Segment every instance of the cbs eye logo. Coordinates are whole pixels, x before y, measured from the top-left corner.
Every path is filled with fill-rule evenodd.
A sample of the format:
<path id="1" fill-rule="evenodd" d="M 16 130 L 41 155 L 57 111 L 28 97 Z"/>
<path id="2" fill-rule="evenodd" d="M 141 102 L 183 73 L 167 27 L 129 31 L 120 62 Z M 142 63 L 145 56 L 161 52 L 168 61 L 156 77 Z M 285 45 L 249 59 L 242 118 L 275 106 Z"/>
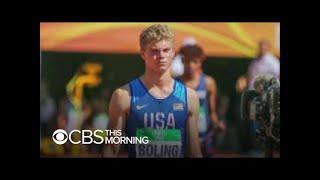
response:
<path id="1" fill-rule="evenodd" d="M 62 129 L 59 129 L 55 131 L 52 136 L 53 141 L 57 144 L 61 145 L 65 143 L 68 139 L 68 135 L 66 131 Z"/>

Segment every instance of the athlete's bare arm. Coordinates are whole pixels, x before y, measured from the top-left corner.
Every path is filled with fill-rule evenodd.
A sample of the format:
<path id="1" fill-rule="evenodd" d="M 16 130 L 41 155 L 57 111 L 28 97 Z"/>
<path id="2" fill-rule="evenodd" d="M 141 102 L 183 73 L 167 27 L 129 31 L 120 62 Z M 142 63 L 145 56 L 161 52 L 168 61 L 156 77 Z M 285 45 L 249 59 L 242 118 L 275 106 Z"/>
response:
<path id="1" fill-rule="evenodd" d="M 120 88 L 116 89 L 112 95 L 109 105 L 109 114 L 110 120 L 108 124 L 108 130 L 122 130 L 123 133 L 126 119 L 128 116 L 129 111 L 130 107 L 130 89 L 128 83 Z M 105 146 L 104 153 L 104 157 L 117 157 L 118 154 L 120 149 L 120 144 L 109 144 Z"/>
<path id="2" fill-rule="evenodd" d="M 187 140 L 186 144 L 187 156 L 190 157 L 202 157 L 199 138 L 198 136 L 199 131 L 198 128 L 199 108 L 199 100 L 197 95 L 195 91 L 189 88 L 187 88 L 188 102 L 188 107 L 189 111 L 186 130 Z"/>
<path id="3" fill-rule="evenodd" d="M 217 115 L 216 109 L 217 91 L 217 86 L 215 80 L 211 77 L 207 75 L 205 77 L 207 89 L 209 93 L 209 102 L 210 118 L 216 126 L 222 130 L 225 130 L 225 127 L 223 123 L 220 123 L 220 122 Z"/>

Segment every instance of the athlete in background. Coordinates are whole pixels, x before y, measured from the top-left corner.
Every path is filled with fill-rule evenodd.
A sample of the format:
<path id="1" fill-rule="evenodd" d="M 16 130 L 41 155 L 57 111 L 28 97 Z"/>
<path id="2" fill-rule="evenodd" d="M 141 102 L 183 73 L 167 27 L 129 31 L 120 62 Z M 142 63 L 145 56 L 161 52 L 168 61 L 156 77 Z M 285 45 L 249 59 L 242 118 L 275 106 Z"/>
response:
<path id="1" fill-rule="evenodd" d="M 214 79 L 210 76 L 204 74 L 202 68 L 202 63 L 206 58 L 205 54 L 203 50 L 200 46 L 195 44 L 182 47 L 180 51 L 183 57 L 184 67 L 184 74 L 180 77 L 177 78 L 183 82 L 186 86 L 195 90 L 196 91 L 200 101 L 200 106 L 198 126 L 199 128 L 199 136 L 201 144 L 202 154 L 207 157 L 213 156 L 213 129 L 225 131 L 226 127 L 223 121 L 219 121 L 216 111 L 216 107 L 217 87 Z"/>

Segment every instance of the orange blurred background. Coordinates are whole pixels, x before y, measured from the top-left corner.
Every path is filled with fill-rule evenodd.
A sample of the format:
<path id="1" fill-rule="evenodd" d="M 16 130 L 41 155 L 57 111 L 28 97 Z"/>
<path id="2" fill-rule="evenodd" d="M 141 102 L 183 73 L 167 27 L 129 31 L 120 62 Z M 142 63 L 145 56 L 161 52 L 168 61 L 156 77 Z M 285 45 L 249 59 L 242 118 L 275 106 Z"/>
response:
<path id="1" fill-rule="evenodd" d="M 139 35 L 142 29 L 154 23 L 40 23 L 40 43 L 42 51 L 84 52 L 99 53 L 114 53 L 139 54 Z M 257 52 L 257 45 L 260 40 L 265 39 L 271 42 L 272 50 L 275 55 L 280 56 L 280 23 L 164 23 L 171 27 L 176 33 L 176 47 L 180 47 L 184 39 L 191 36 L 197 39 L 198 43 L 202 45 L 209 56 L 218 57 L 254 57 Z"/>

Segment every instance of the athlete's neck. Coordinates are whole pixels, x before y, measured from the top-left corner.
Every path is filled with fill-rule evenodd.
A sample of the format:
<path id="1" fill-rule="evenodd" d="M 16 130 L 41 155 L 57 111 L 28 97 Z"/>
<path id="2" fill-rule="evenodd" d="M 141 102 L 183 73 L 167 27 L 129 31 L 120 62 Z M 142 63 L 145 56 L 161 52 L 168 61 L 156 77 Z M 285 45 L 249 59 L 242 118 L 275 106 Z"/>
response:
<path id="1" fill-rule="evenodd" d="M 159 88 L 164 88 L 173 84 L 173 79 L 170 74 L 170 71 L 166 71 L 165 73 L 161 74 L 150 71 L 147 68 L 143 76 L 142 74 L 141 80 L 145 82 L 149 87 L 157 86 Z"/>

